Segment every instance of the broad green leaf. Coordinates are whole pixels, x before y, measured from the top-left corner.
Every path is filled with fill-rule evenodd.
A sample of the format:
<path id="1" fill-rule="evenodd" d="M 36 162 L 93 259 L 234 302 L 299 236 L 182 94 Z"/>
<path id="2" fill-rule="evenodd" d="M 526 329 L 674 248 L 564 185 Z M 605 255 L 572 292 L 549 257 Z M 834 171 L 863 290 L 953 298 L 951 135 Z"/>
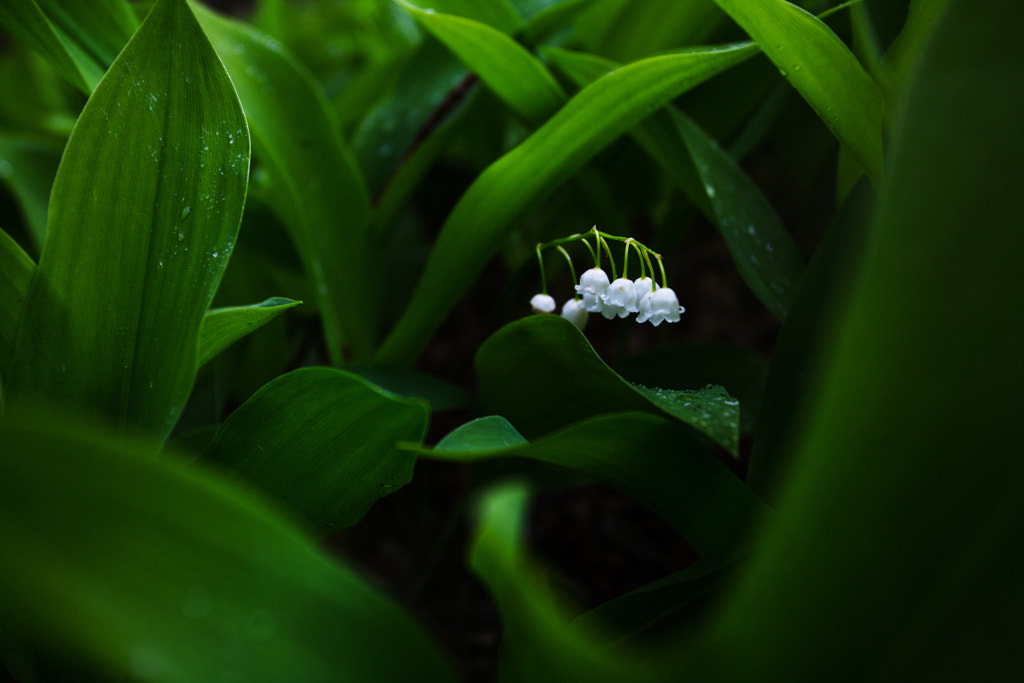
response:
<path id="1" fill-rule="evenodd" d="M 9 374 L 8 366 L 13 357 L 16 335 L 24 301 L 27 295 L 32 278 L 36 270 L 36 265 L 14 240 L 8 236 L 6 232 L 0 230 L 0 378 L 5 377 Z"/>
<path id="2" fill-rule="evenodd" d="M 284 504 L 322 535 L 358 522 L 373 503 L 412 480 L 414 457 L 395 448 L 396 441 L 420 441 L 424 437 L 428 415 L 424 403 L 391 395 L 352 374 L 332 368 L 318 367 L 297 370 L 278 377 L 260 390 L 228 417 L 203 455 L 203 460 L 229 469 L 247 485 Z"/>
<path id="3" fill-rule="evenodd" d="M 506 34 L 485 24 L 461 17 L 418 10 L 408 3 L 401 3 L 417 21 L 448 47 L 475 74 L 526 122 L 536 125 L 541 123 L 565 103 L 566 95 L 541 62 Z"/>
<path id="4" fill-rule="evenodd" d="M 267 200 L 288 228 L 301 258 L 323 321 L 328 351 L 333 363 L 341 362 L 346 343 L 356 357 L 366 356 L 374 343 L 377 316 L 376 295 L 378 287 L 369 246 L 369 198 L 350 149 L 340 138 L 327 103 L 311 76 L 275 41 L 249 27 L 222 18 L 197 6 L 197 14 L 234 82 L 252 132 L 257 157 L 270 177 Z"/>
<path id="5" fill-rule="evenodd" d="M 580 331 L 560 316 L 537 315 L 509 324 L 490 337 L 479 349 L 476 359 L 480 401 L 486 410 L 507 417 L 528 439 L 597 414 L 634 410 L 670 416 L 703 433 L 736 455 L 739 425 L 739 406 L 720 388 L 697 391 L 676 391 L 664 388 L 650 389 L 629 384 L 603 362 Z"/>
<path id="6" fill-rule="evenodd" d="M 523 24 L 522 20 L 517 12 L 507 0 L 401 0 L 400 4 L 413 7 L 422 12 L 449 15 L 461 17 L 485 24 L 503 33 L 510 34 L 515 33 Z"/>
<path id="7" fill-rule="evenodd" d="M 249 141 L 246 123 L 227 73 L 183 0 L 160 0 L 85 105 L 65 150 L 54 184 L 45 245 L 24 309 L 9 391 L 12 398 L 56 403 L 71 411 L 92 414 L 106 422 L 145 430 L 162 439 L 171 431 L 194 381 L 199 330 L 235 241 L 247 186 Z"/>
<path id="8" fill-rule="evenodd" d="M 529 443 L 517 442 L 515 431 L 501 418 L 492 418 L 460 428 L 432 449 L 412 445 L 404 446 L 425 457 L 455 461 L 479 461 L 500 458 L 528 458 L 582 473 L 601 481 L 630 496 L 667 521 L 705 558 L 728 558 L 744 551 L 749 533 L 768 515 L 768 508 L 688 430 L 665 418 L 641 413 L 629 412 L 604 415 L 579 422 Z M 479 448 L 470 450 L 475 443 Z"/>
<path id="9" fill-rule="evenodd" d="M 203 318 L 199 334 L 197 367 L 201 367 L 225 349 L 246 335 L 272 320 L 286 310 L 303 302 L 274 296 L 260 303 L 247 306 L 217 308 L 207 311 Z"/>
<path id="10" fill-rule="evenodd" d="M 709 137 L 686 115 L 674 110 L 672 114 L 676 129 L 685 142 L 696 165 L 715 216 L 715 223 L 725 238 L 736 266 L 745 282 L 764 304 L 780 319 L 786 318 L 803 266 L 799 252 L 778 216 L 754 183 L 729 155 Z"/>
<path id="11" fill-rule="evenodd" d="M 131 5 L 125 0 L 94 0 L 84 3 L 74 0 L 34 0 L 57 29 L 105 70 L 111 64 L 138 27 L 139 22 Z"/>
<path id="12" fill-rule="evenodd" d="M 479 522 L 469 553 L 470 567 L 485 583 L 496 601 L 504 625 L 499 679 L 503 681 L 522 683 L 539 680 L 613 682 L 662 680 L 665 672 L 623 652 L 613 650 L 602 637 L 583 628 L 570 629 L 568 611 L 562 600 L 551 592 L 544 577 L 524 548 L 526 511 L 529 494 L 523 484 L 506 484 L 488 491 L 479 504 Z"/>
<path id="13" fill-rule="evenodd" d="M 782 489 L 776 521 L 763 537 L 762 548 L 714 630 L 704 651 L 716 653 L 691 678 L 697 681 L 711 672 L 719 680 L 819 681 L 824 670 L 847 680 L 1016 680 L 1024 673 L 1016 650 L 1024 593 L 1019 571 L 1024 561 L 1024 461 L 1020 456 L 1021 387 L 1024 383 L 1024 310 L 1015 297 L 1024 290 L 1022 211 L 1017 190 L 1024 182 L 1024 138 L 1019 131 L 1024 115 L 1024 63 L 1018 41 L 1024 26 L 1024 4 L 952 0 L 909 78 L 894 118 L 890 163 L 857 280 L 832 300 L 842 316 L 824 358 L 824 373 L 808 403 L 807 426 L 797 443 L 792 474 Z M 744 657 L 736 657 L 736 643 L 745 643 Z"/>
<path id="14" fill-rule="evenodd" d="M 879 88 L 840 39 L 822 22 L 811 14 L 784 0 L 715 0 L 758 44 L 764 52 L 817 113 L 842 144 L 855 155 L 871 179 L 877 182 L 881 176 L 883 164 L 882 131 L 884 100 Z"/>
<path id="15" fill-rule="evenodd" d="M 683 54 L 655 57 L 630 64 L 605 76 L 576 95 L 544 125 L 522 143 L 487 168 L 468 189 L 446 220 L 406 312 L 377 352 L 378 362 L 407 365 L 420 351 L 465 290 L 515 227 L 515 220 L 536 205 L 609 143 L 675 96 L 756 53 L 756 46 L 743 45 L 714 48 Z"/>
<path id="16" fill-rule="evenodd" d="M 0 180 L 7 184 L 18 200 L 26 223 L 35 242 L 36 254 L 41 249 L 45 239 L 48 205 L 51 189 L 60 158 L 61 150 L 41 141 L 0 134 Z"/>
<path id="17" fill-rule="evenodd" d="M 102 438 L 84 430 L 70 431 L 66 420 L 52 416 L 7 421 L 0 429 L 4 451 L 0 463 L 0 535 L 5 541 L 0 567 L 0 620 L 7 632 L 54 661 L 68 664 L 75 680 L 218 681 L 337 681 L 456 680 L 439 651 L 409 617 L 351 572 L 320 553 L 311 539 L 274 511 L 219 476 L 196 465 L 187 466 L 174 454 L 157 457 L 149 447 Z"/>
<path id="18" fill-rule="evenodd" d="M 0 5 L 0 23 L 14 35 L 44 56 L 57 72 L 78 89 L 87 94 L 93 90 L 105 71 L 105 65 L 100 64 L 70 37 L 63 33 L 51 22 L 35 0 L 1 0 Z"/>

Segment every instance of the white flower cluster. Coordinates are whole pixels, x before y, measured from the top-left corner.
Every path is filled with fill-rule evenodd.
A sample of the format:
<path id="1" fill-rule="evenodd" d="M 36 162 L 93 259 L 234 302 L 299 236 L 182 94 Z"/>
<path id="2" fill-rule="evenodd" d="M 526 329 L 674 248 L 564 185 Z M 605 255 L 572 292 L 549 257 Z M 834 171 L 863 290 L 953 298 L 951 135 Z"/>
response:
<path id="1" fill-rule="evenodd" d="M 671 288 L 662 288 L 655 284 L 649 276 L 631 280 L 621 277 L 611 282 L 607 274 L 601 268 L 591 268 L 582 275 L 580 282 L 575 288 L 582 297 L 582 304 L 587 312 L 599 312 L 607 319 L 624 318 L 633 313 L 637 313 L 637 322 L 642 323 L 650 321 L 656 327 L 662 322 L 678 322 L 685 309 L 679 305 L 677 296 Z"/>
<path id="2" fill-rule="evenodd" d="M 562 306 L 561 315 L 583 330 L 589 313 L 601 313 L 606 319 L 623 318 L 636 313 L 638 323 L 650 322 L 656 327 L 663 321 L 678 322 L 684 310 L 672 288 L 659 286 L 644 272 L 655 275 L 655 263 L 660 270 L 662 285 L 668 285 L 661 255 L 630 237 L 623 237 L 600 232 L 595 225 L 588 234 L 576 234 L 536 246 L 543 290 L 531 299 L 531 305 L 536 313 L 552 313 L 556 308 L 556 301 L 547 294 L 543 250 L 547 248 L 557 248 L 567 260 L 571 274 L 575 277 L 571 255 L 562 246 L 580 241 L 588 250 L 597 266 L 584 272 L 575 288 L 576 295 Z M 618 278 L 608 241 L 624 242 L 623 277 Z M 626 278 L 629 255 L 634 252 L 641 261 L 641 277 L 635 280 Z M 611 282 L 608 275 L 600 266 L 602 250 L 612 262 L 611 269 L 615 280 Z M 595 245 L 591 247 L 588 238 L 593 238 Z"/>

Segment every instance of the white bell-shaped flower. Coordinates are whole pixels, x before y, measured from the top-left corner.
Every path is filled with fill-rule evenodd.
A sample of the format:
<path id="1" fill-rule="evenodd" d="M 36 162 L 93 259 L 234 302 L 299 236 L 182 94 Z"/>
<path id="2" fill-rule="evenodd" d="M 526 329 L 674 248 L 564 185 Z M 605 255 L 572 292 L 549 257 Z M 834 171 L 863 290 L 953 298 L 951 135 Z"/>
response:
<path id="1" fill-rule="evenodd" d="M 584 330 L 588 317 L 588 313 L 582 301 L 577 299 L 571 299 L 566 301 L 561 310 L 561 316 L 573 323 L 579 330 Z"/>
<path id="2" fill-rule="evenodd" d="M 631 312 L 635 312 L 637 303 L 635 287 L 631 280 L 624 278 L 620 278 L 610 283 L 602 300 L 601 313 L 606 319 L 611 319 L 617 316 L 621 318 L 627 317 Z"/>
<path id="3" fill-rule="evenodd" d="M 650 277 L 642 277 L 633 281 L 636 300 L 634 306 L 628 312 L 635 313 L 639 312 L 639 304 L 645 295 L 659 288 Z"/>
<path id="4" fill-rule="evenodd" d="M 576 292 L 580 294 L 586 311 L 591 312 L 601 312 L 602 298 L 606 292 L 610 283 L 608 275 L 601 268 L 591 268 L 583 273 L 579 284 L 575 286 Z"/>
<path id="5" fill-rule="evenodd" d="M 552 296 L 545 294 L 536 294 L 531 299 L 530 303 L 534 312 L 539 313 L 552 313 L 556 307 L 556 302 Z"/>
<path id="6" fill-rule="evenodd" d="M 654 326 L 658 326 L 662 321 L 673 322 L 678 322 L 685 309 L 679 305 L 678 299 L 674 291 L 670 288 L 661 288 L 655 291 L 646 293 L 639 305 L 638 322 L 642 323 L 649 320 Z"/>

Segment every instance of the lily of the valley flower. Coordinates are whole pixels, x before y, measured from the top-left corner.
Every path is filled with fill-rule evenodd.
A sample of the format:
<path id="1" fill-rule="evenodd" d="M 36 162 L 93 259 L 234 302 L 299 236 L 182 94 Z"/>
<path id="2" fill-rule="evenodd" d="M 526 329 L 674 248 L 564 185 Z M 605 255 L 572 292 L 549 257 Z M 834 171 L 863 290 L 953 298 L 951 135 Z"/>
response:
<path id="1" fill-rule="evenodd" d="M 611 282 L 602 298 L 601 313 L 607 319 L 611 319 L 617 316 L 623 318 L 636 311 L 637 300 L 635 287 L 633 281 L 625 278 L 620 278 Z"/>
<path id="2" fill-rule="evenodd" d="M 679 305 L 678 299 L 673 289 L 665 287 L 645 294 L 638 306 L 639 310 L 637 318 L 637 323 L 643 323 L 649 320 L 654 326 L 658 326 L 662 321 L 673 322 L 678 322 L 685 309 Z"/>
<path id="3" fill-rule="evenodd" d="M 584 330 L 588 317 L 588 313 L 582 301 L 577 299 L 569 299 L 563 306 L 561 312 L 561 316 L 574 324 L 580 330 Z"/>
<path id="4" fill-rule="evenodd" d="M 645 295 L 652 292 L 656 289 L 661 289 L 653 281 L 650 277 L 642 277 L 633 281 L 635 296 L 635 304 L 628 312 L 635 313 L 639 312 L 639 304 Z"/>
<path id="5" fill-rule="evenodd" d="M 610 283 L 607 273 L 600 268 L 591 268 L 583 273 L 580 280 L 580 284 L 575 286 L 575 291 L 582 295 L 582 300 L 585 310 L 589 312 L 602 312 L 603 298 L 607 291 Z"/>
<path id="6" fill-rule="evenodd" d="M 556 302 L 552 296 L 545 294 L 536 294 L 531 299 L 530 304 L 534 311 L 538 313 L 550 313 L 554 311 L 556 307 Z"/>

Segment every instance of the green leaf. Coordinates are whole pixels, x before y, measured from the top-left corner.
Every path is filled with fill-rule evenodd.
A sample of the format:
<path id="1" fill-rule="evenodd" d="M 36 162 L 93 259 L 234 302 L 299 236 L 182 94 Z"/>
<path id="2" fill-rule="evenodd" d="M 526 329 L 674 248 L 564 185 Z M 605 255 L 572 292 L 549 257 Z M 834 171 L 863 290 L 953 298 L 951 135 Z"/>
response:
<path id="1" fill-rule="evenodd" d="M 197 367 L 201 367 L 225 349 L 246 335 L 272 320 L 286 310 L 303 302 L 273 296 L 260 303 L 247 306 L 217 308 L 207 311 L 203 318 L 199 334 Z"/>
<path id="2" fill-rule="evenodd" d="M 746 283 L 764 304 L 781 320 L 787 315 L 795 289 L 803 269 L 802 259 L 793 241 L 775 212 L 754 183 L 729 155 L 723 150 L 686 115 L 673 109 L 672 116 L 676 129 L 683 139 L 695 163 L 714 213 L 716 225 L 725 238 L 738 270 Z"/>
<path id="3" fill-rule="evenodd" d="M 483 23 L 455 16 L 417 10 L 412 5 L 402 2 L 403 6 L 415 17 L 417 21 L 441 41 L 473 72 L 526 122 L 536 125 L 547 119 L 564 104 L 567 98 L 564 92 L 540 61 L 506 34 Z"/>
<path id="4" fill-rule="evenodd" d="M 393 447 L 397 441 L 421 441 L 425 433 L 428 413 L 422 402 L 394 396 L 349 373 L 331 368 L 305 368 L 282 375 L 261 388 L 226 420 L 203 455 L 203 460 L 228 468 L 251 487 L 286 505 L 322 535 L 358 522 L 373 503 L 412 480 L 414 457 Z"/>
<path id="5" fill-rule="evenodd" d="M 855 155 L 871 179 L 877 182 L 881 176 L 883 165 L 882 131 L 884 100 L 881 91 L 841 40 L 822 22 L 811 14 L 784 0 L 715 0 L 756 42 L 794 87 L 814 109 L 840 142 Z"/>
<path id="6" fill-rule="evenodd" d="M 105 71 L 104 65 L 99 64 L 68 36 L 64 34 L 48 19 L 35 0 L 1 0 L 0 5 L 0 23 L 14 35 L 44 56 L 57 72 L 78 89 L 87 94 L 93 90 Z"/>
<path id="7" fill-rule="evenodd" d="M 4 540 L 4 559 L 0 561 L 0 618 L 6 633 L 32 645 L 49 662 L 67 663 L 76 680 L 214 681 L 219 680 L 338 681 L 455 680 L 439 651 L 407 615 L 348 570 L 321 554 L 311 540 L 269 508 L 205 468 L 185 465 L 176 455 L 155 456 L 151 448 L 107 439 L 83 430 L 68 431 L 67 420 L 50 417 L 10 420 L 0 427 L 4 452 L 0 462 L 0 535 Z"/>
<path id="8" fill-rule="evenodd" d="M 530 494 L 522 484 L 506 484 L 487 492 L 479 506 L 479 523 L 469 553 L 470 566 L 492 593 L 502 617 L 503 633 L 500 680 L 521 683 L 540 680 L 614 682 L 662 680 L 664 672 L 628 654 L 611 649 L 605 640 L 585 629 L 569 629 L 568 610 L 558 596 L 553 595 L 544 577 L 524 549 L 526 506 Z"/>
<path id="9" fill-rule="evenodd" d="M 6 232 L 0 230 L 0 379 L 10 374 L 8 366 L 13 357 L 16 335 L 24 301 L 27 295 L 32 278 L 36 270 L 36 265 L 14 240 L 8 236 Z"/>
<path id="10" fill-rule="evenodd" d="M 1020 456 L 1021 387 L 1024 383 L 1024 310 L 1015 299 L 1024 289 L 1022 210 L 1018 190 L 1024 183 L 1024 137 L 1019 133 L 1024 114 L 1024 64 L 1018 42 L 1024 27 L 1024 4 L 953 1 L 938 23 L 908 81 L 894 119 L 890 165 L 857 279 L 831 301 L 842 317 L 824 357 L 824 373 L 808 403 L 807 427 L 797 441 L 793 470 L 782 491 L 776 521 L 763 537 L 762 550 L 711 633 L 706 667 L 690 674 L 697 681 L 711 671 L 717 680 L 820 680 L 822 671 L 837 671 L 845 680 L 1014 680 L 1023 674 L 1016 650 L 1024 593 L 1019 570 L 1024 562 L 1024 460 Z M 736 643 L 750 645 L 736 658 Z"/>
<path id="11" fill-rule="evenodd" d="M 24 310 L 10 386 L 11 398 L 51 402 L 114 424 L 146 430 L 163 439 L 171 431 L 195 379 L 199 328 L 235 242 L 247 185 L 249 142 L 246 123 L 229 78 L 187 5 L 182 0 L 159 1 L 88 101 L 69 140 L 54 182 L 46 241 Z"/>
<path id="12" fill-rule="evenodd" d="M 369 247 L 369 198 L 351 151 L 340 137 L 326 100 L 308 72 L 275 41 L 245 25 L 229 21 L 197 6 L 197 15 L 234 82 L 252 132 L 257 157 L 270 178 L 267 200 L 290 232 L 311 283 L 323 322 L 328 351 L 334 364 L 343 361 L 343 346 L 349 344 L 355 357 L 367 356 L 375 340 L 377 315 L 376 296 L 378 288 Z"/>
<path id="13" fill-rule="evenodd" d="M 741 45 L 650 58 L 626 66 L 607 75 L 579 93 L 532 136 L 488 167 L 467 191 L 446 220 L 406 312 L 378 351 L 377 361 L 394 364 L 409 363 L 429 339 L 460 294 L 467 289 L 488 260 L 514 228 L 516 219 L 532 208 L 608 144 L 672 98 L 754 54 L 755 46 Z"/>
<path id="14" fill-rule="evenodd" d="M 39 253 L 45 240 L 48 206 L 51 188 L 61 155 L 60 148 L 35 140 L 5 135 L 0 135 L 0 180 L 8 185 L 20 204 L 21 210 L 34 242 L 35 253 Z"/>
<path id="15" fill-rule="evenodd" d="M 551 431 L 572 422 L 598 414 L 634 410 L 670 416 L 700 431 L 736 455 L 740 414 L 737 403 L 720 388 L 691 392 L 639 387 L 629 384 L 603 362 L 580 331 L 560 316 L 537 315 L 509 324 L 490 337 L 479 349 L 476 359 L 480 401 L 486 410 L 506 417 L 528 438 Z"/>
<path id="16" fill-rule="evenodd" d="M 750 531 L 762 521 L 768 509 L 745 485 L 710 453 L 690 431 L 664 418 L 641 413 L 630 412 L 605 415 L 582 421 L 529 443 L 518 442 L 515 430 L 502 418 L 489 418 L 462 427 L 432 449 L 411 445 L 406 447 L 425 457 L 455 461 L 478 461 L 499 458 L 528 458 L 582 473 L 608 484 L 633 498 L 667 521 L 705 558 L 727 558 L 743 552 Z"/>

